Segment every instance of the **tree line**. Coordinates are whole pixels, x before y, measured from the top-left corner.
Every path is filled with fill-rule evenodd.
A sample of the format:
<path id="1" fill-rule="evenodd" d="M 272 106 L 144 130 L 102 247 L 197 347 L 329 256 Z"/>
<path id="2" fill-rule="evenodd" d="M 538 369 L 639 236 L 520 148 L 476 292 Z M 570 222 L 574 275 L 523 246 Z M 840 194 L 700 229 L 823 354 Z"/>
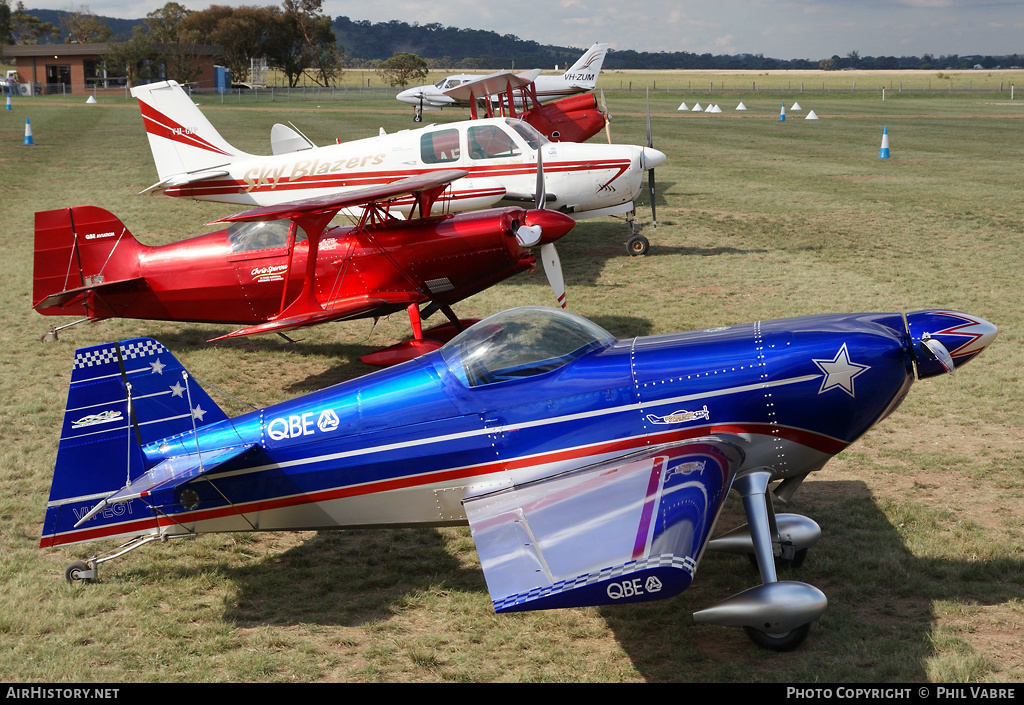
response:
<path id="1" fill-rule="evenodd" d="M 152 45 L 219 44 L 225 49 L 224 62 L 237 80 L 247 80 L 251 57 L 263 58 L 286 75 L 291 86 L 296 84 L 304 71 L 324 86 L 338 79 L 344 67 L 376 69 L 384 75 L 388 68 L 416 60 L 417 71 L 424 67 L 453 70 L 487 68 L 528 69 L 570 65 L 585 51 L 585 47 L 557 47 L 497 32 L 399 21 L 372 22 L 341 16 L 332 19 L 322 13 L 322 0 L 284 0 L 283 6 L 250 6 L 235 8 L 215 4 L 202 11 L 190 11 L 174 1 L 138 20 L 97 19 L 84 6 L 76 11 L 25 10 L 21 0 L 13 10 L 7 0 L 0 0 L 0 44 L 69 41 L 120 41 L 135 45 L 134 51 L 152 50 Z M 611 50 L 604 61 L 605 69 L 726 69 L 759 71 L 788 69 L 867 70 L 1004 68 L 1022 66 L 1024 58 L 1018 55 L 862 56 L 857 51 L 818 59 L 777 59 L 758 54 L 715 55 L 708 53 Z M 190 62 L 181 50 L 171 62 L 183 70 Z"/>
<path id="2" fill-rule="evenodd" d="M 330 17 L 322 14 L 322 0 L 285 0 L 281 6 L 245 7 L 234 8 L 215 4 L 205 10 L 193 11 L 176 2 L 171 2 L 128 25 L 128 33 L 116 34 L 105 18 L 94 15 L 84 6 L 74 11 L 26 11 L 21 0 L 12 11 L 8 0 L 0 0 L 0 49 L 4 44 L 73 43 L 107 43 L 109 48 L 102 58 L 107 66 L 133 83 L 154 77 L 149 75 L 157 64 L 168 77 L 186 84 L 195 79 L 199 71 L 199 47 L 216 44 L 223 48 L 223 63 L 237 80 L 247 80 L 252 58 L 261 58 L 284 74 L 291 86 L 296 86 L 304 74 L 322 85 L 332 85 L 342 73 L 345 60 L 344 49 L 336 41 Z"/>

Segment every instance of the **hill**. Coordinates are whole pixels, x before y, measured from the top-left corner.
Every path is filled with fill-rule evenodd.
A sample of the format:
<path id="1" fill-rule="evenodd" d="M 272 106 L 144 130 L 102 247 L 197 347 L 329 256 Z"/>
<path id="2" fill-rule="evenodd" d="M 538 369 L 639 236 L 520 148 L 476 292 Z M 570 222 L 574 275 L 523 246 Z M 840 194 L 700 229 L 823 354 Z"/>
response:
<path id="1" fill-rule="evenodd" d="M 353 68 L 369 66 L 398 52 L 409 52 L 424 58 L 435 68 L 450 69 L 504 68 L 511 69 L 549 68 L 555 65 L 571 65 L 587 48 L 544 45 L 509 34 L 501 35 L 494 31 L 459 28 L 434 23 L 423 25 L 395 20 L 374 23 L 367 20 L 353 20 L 346 16 L 337 16 L 333 23 L 334 32 L 345 53 L 348 65 Z M 949 56 L 859 56 L 855 51 L 844 57 L 778 59 L 757 54 L 714 55 L 685 52 L 644 52 L 628 49 L 610 51 L 603 66 L 607 70 L 634 69 L 656 70 L 673 69 L 755 70 L 814 69 L 820 68 L 873 70 L 994 68 L 1021 65 L 1024 61 L 1018 56 L 953 55 Z M 101 16 L 118 39 L 130 37 L 133 27 L 144 23 L 143 19 L 121 19 Z M 60 27 L 69 11 L 30 9 L 29 13 Z"/>

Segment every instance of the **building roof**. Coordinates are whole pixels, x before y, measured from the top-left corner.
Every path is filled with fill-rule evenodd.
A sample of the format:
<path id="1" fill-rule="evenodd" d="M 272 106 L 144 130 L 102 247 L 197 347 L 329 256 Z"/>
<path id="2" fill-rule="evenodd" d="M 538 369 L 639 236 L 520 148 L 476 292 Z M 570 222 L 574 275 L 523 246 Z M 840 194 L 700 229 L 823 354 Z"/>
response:
<path id="1" fill-rule="evenodd" d="M 112 43 L 87 43 L 81 44 L 61 43 L 49 43 L 51 44 L 11 45 L 3 47 L 3 55 L 8 58 L 43 56 L 59 57 L 64 56 L 99 56 L 108 52 Z M 187 45 L 165 44 L 153 44 L 154 54 L 177 52 L 183 47 L 187 47 L 190 55 L 222 56 L 224 52 L 222 45 L 205 45 L 195 44 Z"/>

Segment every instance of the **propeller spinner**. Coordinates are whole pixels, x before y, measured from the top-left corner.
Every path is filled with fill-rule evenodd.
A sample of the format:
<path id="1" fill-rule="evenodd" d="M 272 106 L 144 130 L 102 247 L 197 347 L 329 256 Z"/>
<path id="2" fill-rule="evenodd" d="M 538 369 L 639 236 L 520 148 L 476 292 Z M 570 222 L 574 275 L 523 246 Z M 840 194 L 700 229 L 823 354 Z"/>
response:
<path id="1" fill-rule="evenodd" d="M 535 199 L 535 210 L 527 213 L 527 220 L 533 222 L 519 227 L 516 232 L 517 242 L 524 247 L 531 247 L 541 242 L 540 258 L 549 283 L 560 307 L 566 308 L 564 280 L 558 255 L 553 241 L 569 230 L 561 222 L 562 218 L 573 222 L 571 218 L 560 213 L 545 211 L 546 189 L 543 170 L 542 145 L 537 148 L 537 179 Z M 547 242 L 543 241 L 546 227 L 549 229 Z"/>

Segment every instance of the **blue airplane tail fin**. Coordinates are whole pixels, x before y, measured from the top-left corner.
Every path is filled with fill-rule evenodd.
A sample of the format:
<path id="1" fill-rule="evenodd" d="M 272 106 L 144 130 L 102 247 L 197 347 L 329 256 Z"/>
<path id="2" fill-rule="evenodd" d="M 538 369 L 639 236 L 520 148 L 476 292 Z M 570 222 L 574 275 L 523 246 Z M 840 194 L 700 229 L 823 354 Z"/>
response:
<path id="1" fill-rule="evenodd" d="M 146 521 L 155 529 L 157 517 L 143 505 L 129 501 L 109 508 L 79 525 L 100 501 L 131 484 L 148 471 L 143 448 L 154 441 L 172 437 L 228 418 L 162 343 L 148 338 L 138 338 L 78 349 L 76 353 L 41 542 L 44 547 L 107 536 L 102 527 L 132 519 L 142 523 L 133 524 L 132 533 L 146 533 Z"/>

